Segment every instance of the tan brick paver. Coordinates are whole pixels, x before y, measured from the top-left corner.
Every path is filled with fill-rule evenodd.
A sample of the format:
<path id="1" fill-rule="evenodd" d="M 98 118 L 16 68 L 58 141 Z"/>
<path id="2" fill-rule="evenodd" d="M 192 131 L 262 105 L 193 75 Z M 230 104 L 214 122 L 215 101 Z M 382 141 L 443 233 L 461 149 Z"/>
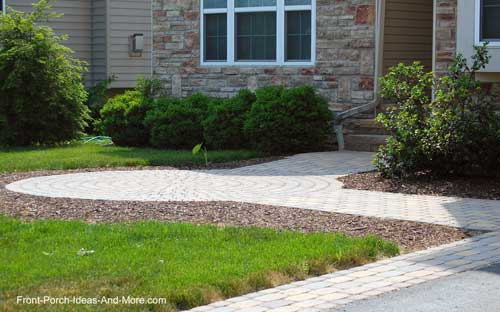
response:
<path id="1" fill-rule="evenodd" d="M 280 161 L 231 170 L 197 171 L 117 171 L 86 173 L 34 178 L 16 182 L 6 187 L 12 191 L 41 196 L 110 200 L 157 201 L 235 201 L 284 206 L 378 217 L 417 221 L 474 229 L 494 231 L 474 238 L 382 261 L 353 269 L 294 283 L 197 308 L 192 311 L 230 312 L 237 311 L 327 311 L 356 300 L 360 300 L 431 280 L 500 262 L 500 201 L 383 193 L 342 189 L 342 184 L 337 180 L 339 176 L 354 172 L 370 170 L 371 153 L 337 152 L 296 155 Z"/>

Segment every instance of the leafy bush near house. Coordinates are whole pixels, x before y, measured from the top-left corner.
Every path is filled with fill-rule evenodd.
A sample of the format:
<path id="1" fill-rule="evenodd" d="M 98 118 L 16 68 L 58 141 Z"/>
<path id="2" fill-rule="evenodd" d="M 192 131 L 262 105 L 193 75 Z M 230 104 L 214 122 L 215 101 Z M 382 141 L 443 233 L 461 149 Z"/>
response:
<path id="1" fill-rule="evenodd" d="M 206 113 L 206 108 L 210 99 L 202 94 L 195 94 L 185 99 L 175 99 L 163 98 L 156 101 L 145 119 L 145 125 L 150 129 L 151 133 L 150 143 L 155 147 L 173 149 L 190 149 L 203 140 L 203 130 L 202 121 Z"/>
<path id="2" fill-rule="evenodd" d="M 378 169 L 387 176 L 405 176 L 421 170 L 425 167 L 425 157 L 422 145 L 427 119 L 430 113 L 428 105 L 431 101 L 431 95 L 434 77 L 432 73 L 427 73 L 419 62 L 408 65 L 400 64 L 392 69 L 381 81 L 382 89 L 381 94 L 382 98 L 393 100 L 396 105 L 390 108 L 386 114 L 380 114 L 377 119 L 384 125 L 390 135 L 386 146 L 379 149 L 375 161 Z"/>
<path id="3" fill-rule="evenodd" d="M 489 61 L 489 57 L 486 46 L 476 47 L 470 66 L 462 55 L 457 56 L 447 75 L 435 80 L 432 73 L 425 73 L 422 66 L 418 64 L 408 66 L 400 65 L 392 69 L 390 73 L 382 79 L 382 97 L 395 99 L 398 106 L 386 114 L 381 114 L 378 118 L 391 133 L 387 146 L 380 148 L 374 162 L 383 175 L 390 177 L 405 177 L 424 172 L 441 175 L 500 175 L 500 119 L 493 110 L 492 97 L 488 95 L 475 78 L 477 71 L 484 68 Z M 434 88 L 434 100 L 431 99 L 431 89 Z"/>
<path id="4" fill-rule="evenodd" d="M 85 133 L 90 134 L 98 134 L 102 131 L 99 129 L 100 121 L 100 110 L 102 109 L 108 98 L 107 93 L 109 88 L 115 79 L 115 76 L 110 76 L 109 78 L 98 83 L 88 89 L 88 96 L 87 105 L 90 110 L 90 115 L 91 119 L 88 125 L 85 130 Z"/>
<path id="5" fill-rule="evenodd" d="M 122 146 L 147 146 L 149 143 L 149 133 L 148 129 L 144 124 L 145 117 L 150 108 L 152 100 L 148 98 L 139 90 L 130 90 L 109 100 L 100 111 L 101 119 L 99 126 L 105 134 L 111 136 L 115 144 Z"/>
<path id="6" fill-rule="evenodd" d="M 61 16 L 51 12 L 51 7 L 48 0 L 42 0 L 33 5 L 33 12 L 27 13 L 11 10 L 5 15 L 0 15 L 0 145 L 17 145 L 24 146 L 34 144 L 52 144 L 75 139 L 84 129 L 88 115 L 88 109 L 85 104 L 87 97 L 87 93 L 82 82 L 82 74 L 85 70 L 84 63 L 73 58 L 71 50 L 60 43 L 65 40 L 67 36 L 57 36 L 49 26 L 43 26 L 41 22 Z"/>
<path id="7" fill-rule="evenodd" d="M 212 101 L 208 109 L 207 115 L 203 122 L 205 144 L 212 149 L 241 149 L 249 146 L 246 139 L 243 131 L 246 114 L 251 108 L 256 99 L 255 94 L 249 90 L 243 89 L 234 97 L 230 99 L 222 99 Z"/>
<path id="8" fill-rule="evenodd" d="M 333 116 L 329 110 L 327 101 L 318 95 L 312 87 L 307 86 L 290 89 L 278 86 L 270 86 L 256 91 L 256 100 L 247 116 L 244 129 L 253 147 L 261 151 L 272 153 L 290 153 L 317 150 L 323 147 L 330 133 L 330 127 Z"/>

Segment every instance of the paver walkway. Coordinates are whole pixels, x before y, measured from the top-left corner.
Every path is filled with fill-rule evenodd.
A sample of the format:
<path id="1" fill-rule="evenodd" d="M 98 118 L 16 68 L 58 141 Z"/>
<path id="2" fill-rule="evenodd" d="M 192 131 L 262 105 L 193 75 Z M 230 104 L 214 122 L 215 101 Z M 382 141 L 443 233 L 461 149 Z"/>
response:
<path id="1" fill-rule="evenodd" d="M 12 191 L 42 196 L 108 200 L 161 201 L 236 201 L 285 206 L 370 216 L 426 222 L 475 229 L 494 231 L 484 235 L 448 245 L 394 258 L 365 266 L 259 292 L 198 308 L 194 311 L 321 311 L 330 310 L 353 301 L 367 298 L 441 277 L 500 262 L 500 201 L 383 193 L 342 189 L 342 184 L 337 180 L 338 176 L 371 169 L 372 153 L 346 152 L 334 152 L 297 155 L 280 161 L 231 170 L 197 171 L 162 170 L 144 171 L 119 171 L 84 173 L 34 178 L 16 182 L 6 187 Z"/>
<path id="2" fill-rule="evenodd" d="M 435 223 L 473 229 L 482 229 L 487 230 L 500 228 L 500 201 L 467 199 L 430 196 L 397 194 L 351 190 L 344 190 L 337 178 L 342 175 L 372 169 L 371 162 L 373 154 L 356 152 L 334 152 L 328 153 L 301 154 L 279 161 L 231 170 L 195 171 L 165 170 L 137 171 L 116 171 L 83 173 L 34 178 L 17 182 L 7 186 L 8 190 L 40 196 L 108 200 L 161 201 L 232 201 L 276 205 L 362 215 Z"/>

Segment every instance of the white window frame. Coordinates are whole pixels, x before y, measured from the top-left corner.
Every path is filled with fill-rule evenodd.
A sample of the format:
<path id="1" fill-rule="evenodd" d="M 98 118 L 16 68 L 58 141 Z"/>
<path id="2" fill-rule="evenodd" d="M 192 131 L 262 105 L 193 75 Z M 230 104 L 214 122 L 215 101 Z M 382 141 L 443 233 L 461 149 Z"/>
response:
<path id="1" fill-rule="evenodd" d="M 203 4 L 204 0 L 200 0 L 200 64 L 203 66 L 303 66 L 313 66 L 316 62 L 316 0 L 311 0 L 311 5 L 305 5 L 285 6 L 285 0 L 277 0 L 277 6 L 235 8 L 235 0 L 227 0 L 227 8 L 217 9 L 204 9 Z M 276 56 L 276 61 L 237 61 L 235 54 L 236 43 L 235 40 L 235 14 L 242 12 L 276 12 L 277 16 L 277 28 L 276 35 L 277 39 Z M 307 11 L 311 11 L 311 61 L 285 61 L 285 12 L 290 11 Z M 205 14 L 222 14 L 227 14 L 227 61 L 205 61 L 205 28 L 204 26 Z"/>
<path id="2" fill-rule="evenodd" d="M 475 44 L 479 46 L 483 44 L 487 41 L 481 39 L 481 6 L 482 0 L 475 0 Z M 492 47 L 499 47 L 500 49 L 500 40 L 496 41 L 489 41 L 489 46 Z"/>

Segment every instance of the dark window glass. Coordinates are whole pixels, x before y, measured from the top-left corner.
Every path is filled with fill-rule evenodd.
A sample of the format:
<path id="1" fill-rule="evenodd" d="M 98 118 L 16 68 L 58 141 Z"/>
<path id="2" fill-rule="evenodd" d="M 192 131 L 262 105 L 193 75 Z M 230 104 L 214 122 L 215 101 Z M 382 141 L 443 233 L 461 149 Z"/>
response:
<path id="1" fill-rule="evenodd" d="M 290 11 L 286 13 L 286 53 L 285 57 L 286 61 L 311 61 L 311 11 Z"/>
<path id="2" fill-rule="evenodd" d="M 485 40 L 500 41 L 500 0 L 482 0 L 481 5 L 481 40 Z"/>
<path id="3" fill-rule="evenodd" d="M 227 0 L 204 0 L 203 5 L 205 9 L 222 8 L 227 8 Z"/>
<path id="4" fill-rule="evenodd" d="M 236 59 L 239 61 L 272 61 L 276 60 L 276 12 L 263 12 L 261 13 L 236 13 Z"/>
<path id="5" fill-rule="evenodd" d="M 235 3 L 235 7 L 239 8 L 240 7 L 259 7 L 272 6 L 276 6 L 276 0 L 236 0 Z"/>
<path id="6" fill-rule="evenodd" d="M 311 0 L 285 0 L 285 4 L 286 6 L 301 5 L 311 5 Z"/>
<path id="7" fill-rule="evenodd" d="M 205 17 L 205 61 L 227 61 L 227 14 L 206 14 Z"/>

